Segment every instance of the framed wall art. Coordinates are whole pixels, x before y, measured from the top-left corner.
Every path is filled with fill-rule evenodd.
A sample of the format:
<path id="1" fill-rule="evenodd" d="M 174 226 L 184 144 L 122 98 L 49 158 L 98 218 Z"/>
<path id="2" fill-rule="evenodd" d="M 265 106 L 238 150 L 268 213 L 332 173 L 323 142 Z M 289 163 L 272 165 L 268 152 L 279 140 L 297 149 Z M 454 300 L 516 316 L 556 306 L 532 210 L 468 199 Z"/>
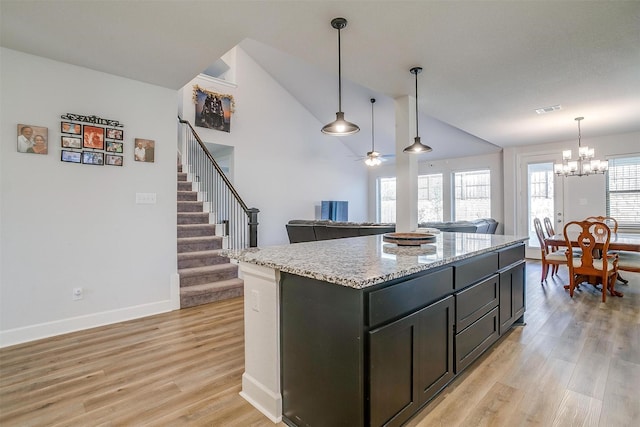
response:
<path id="1" fill-rule="evenodd" d="M 226 94 L 222 94 L 201 88 L 197 85 L 193 86 L 193 99 L 195 104 L 195 125 L 201 127 L 218 130 L 226 132 L 230 132 L 231 116 L 235 107 L 235 103 L 232 95 Z"/>
<path id="2" fill-rule="evenodd" d="M 43 154 L 48 154 L 48 128 L 46 127 L 21 124 L 17 124 L 17 151 L 22 153 Z"/>
<path id="3" fill-rule="evenodd" d="M 106 142 L 106 150 L 107 152 L 118 153 L 123 153 L 123 142 L 107 141 Z"/>
<path id="4" fill-rule="evenodd" d="M 84 164 L 97 165 L 104 165 L 104 155 L 106 155 L 102 152 L 84 151 L 82 151 L 82 163 Z"/>
<path id="5" fill-rule="evenodd" d="M 62 121 L 61 124 L 61 132 L 64 133 L 68 134 L 81 135 L 82 131 L 82 126 L 79 124 L 77 124 L 69 122 Z"/>
<path id="6" fill-rule="evenodd" d="M 121 129 L 107 128 L 106 131 L 106 138 L 109 139 L 119 140 L 122 141 L 123 139 L 123 130 Z"/>
<path id="7" fill-rule="evenodd" d="M 153 163 L 154 161 L 155 141 L 152 140 L 136 138 L 135 141 L 134 156 L 134 160 L 140 162 L 149 162 Z"/>
<path id="8" fill-rule="evenodd" d="M 65 162 L 74 163 L 81 163 L 81 152 L 71 151 L 65 150 L 61 150 L 61 161 Z"/>
<path id="9" fill-rule="evenodd" d="M 117 155 L 107 154 L 105 159 L 106 165 L 115 166 L 122 166 L 123 164 L 123 156 Z"/>
<path id="10" fill-rule="evenodd" d="M 85 125 L 83 127 L 83 148 L 90 148 L 95 149 L 104 150 L 104 134 L 105 136 L 104 128 L 95 126 Z"/>
<path id="11" fill-rule="evenodd" d="M 81 149 L 82 147 L 82 140 L 80 137 L 70 136 L 63 136 L 65 135 L 61 136 L 61 146 L 64 148 L 68 148 Z"/>

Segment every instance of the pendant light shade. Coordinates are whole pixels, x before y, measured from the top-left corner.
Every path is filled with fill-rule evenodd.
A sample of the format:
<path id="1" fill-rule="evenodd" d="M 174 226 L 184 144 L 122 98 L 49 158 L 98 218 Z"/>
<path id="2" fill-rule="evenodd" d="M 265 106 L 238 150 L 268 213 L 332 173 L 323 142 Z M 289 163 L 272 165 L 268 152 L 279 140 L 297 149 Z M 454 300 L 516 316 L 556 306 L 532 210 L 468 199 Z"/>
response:
<path id="1" fill-rule="evenodd" d="M 426 145 L 422 144 L 419 136 L 418 127 L 418 95 L 417 74 L 422 71 L 422 67 L 414 67 L 409 70 L 415 77 L 415 98 L 416 120 L 416 136 L 414 139 L 414 143 L 404 149 L 403 152 L 414 153 L 421 153 L 428 152 L 432 151 L 432 148 Z"/>
<path id="2" fill-rule="evenodd" d="M 338 72 L 339 106 L 338 111 L 336 114 L 336 120 L 324 126 L 321 130 L 324 134 L 335 136 L 344 136 L 353 134 L 358 132 L 360 129 L 356 124 L 349 122 L 344 119 L 344 114 L 341 108 L 341 47 L 340 30 L 346 27 L 348 21 L 344 18 L 334 18 L 331 22 L 331 26 L 338 31 Z"/>
<path id="3" fill-rule="evenodd" d="M 381 154 L 375 150 L 374 140 L 374 108 L 373 106 L 376 101 L 374 97 L 370 99 L 371 105 L 371 110 L 372 124 L 371 128 L 372 136 L 371 134 L 372 144 L 371 151 L 367 152 L 367 156 L 364 163 L 368 166 L 377 166 L 381 164 L 381 160 L 380 158 Z"/>

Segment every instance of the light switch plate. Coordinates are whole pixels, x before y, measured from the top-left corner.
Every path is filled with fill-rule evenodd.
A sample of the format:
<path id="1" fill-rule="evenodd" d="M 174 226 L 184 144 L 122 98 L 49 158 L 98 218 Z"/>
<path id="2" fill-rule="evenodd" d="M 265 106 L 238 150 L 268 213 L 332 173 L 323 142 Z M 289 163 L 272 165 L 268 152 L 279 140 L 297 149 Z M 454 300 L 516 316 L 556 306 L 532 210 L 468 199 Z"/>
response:
<path id="1" fill-rule="evenodd" d="M 156 204 L 156 193 L 136 193 L 136 204 Z"/>

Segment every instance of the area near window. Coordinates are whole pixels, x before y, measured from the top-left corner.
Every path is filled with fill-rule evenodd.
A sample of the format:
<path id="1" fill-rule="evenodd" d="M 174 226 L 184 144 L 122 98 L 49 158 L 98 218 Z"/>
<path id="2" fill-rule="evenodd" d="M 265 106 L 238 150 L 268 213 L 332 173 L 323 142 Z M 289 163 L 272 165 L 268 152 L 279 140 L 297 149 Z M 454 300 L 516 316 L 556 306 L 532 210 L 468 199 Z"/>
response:
<path id="1" fill-rule="evenodd" d="M 454 184 L 455 188 L 454 193 L 454 221 L 469 220 L 491 217 L 491 187 L 490 170 L 486 170 L 481 170 L 457 172 L 454 173 Z"/>
<path id="2" fill-rule="evenodd" d="M 606 215 L 616 218 L 620 228 L 627 228 L 640 229 L 640 156 L 627 156 L 623 157 L 617 157 L 608 159 L 609 165 L 606 193 Z"/>

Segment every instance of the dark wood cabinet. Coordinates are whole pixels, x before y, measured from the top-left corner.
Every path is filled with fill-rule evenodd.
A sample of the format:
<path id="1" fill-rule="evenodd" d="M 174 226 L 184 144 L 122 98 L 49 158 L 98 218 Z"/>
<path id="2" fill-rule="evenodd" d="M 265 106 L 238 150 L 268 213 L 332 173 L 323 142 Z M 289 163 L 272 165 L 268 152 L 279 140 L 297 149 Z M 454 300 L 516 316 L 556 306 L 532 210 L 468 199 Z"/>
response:
<path id="1" fill-rule="evenodd" d="M 512 325 L 522 317 L 525 311 L 526 304 L 525 297 L 525 261 L 523 260 L 500 271 L 499 275 L 500 277 L 499 319 L 500 325 L 500 335 L 504 334 Z"/>
<path id="2" fill-rule="evenodd" d="M 370 426 L 398 426 L 410 418 L 420 406 L 434 396 L 453 378 L 453 341 L 454 299 L 450 296 L 392 323 L 369 332 L 370 351 L 369 380 L 370 397 L 369 410 Z"/>
<path id="3" fill-rule="evenodd" d="M 437 394 L 463 369 L 468 366 L 494 343 L 524 312 L 524 246 L 519 244 L 362 289 L 351 288 L 282 272 L 280 282 L 281 372 L 284 423 L 293 426 L 400 426 Z"/>

